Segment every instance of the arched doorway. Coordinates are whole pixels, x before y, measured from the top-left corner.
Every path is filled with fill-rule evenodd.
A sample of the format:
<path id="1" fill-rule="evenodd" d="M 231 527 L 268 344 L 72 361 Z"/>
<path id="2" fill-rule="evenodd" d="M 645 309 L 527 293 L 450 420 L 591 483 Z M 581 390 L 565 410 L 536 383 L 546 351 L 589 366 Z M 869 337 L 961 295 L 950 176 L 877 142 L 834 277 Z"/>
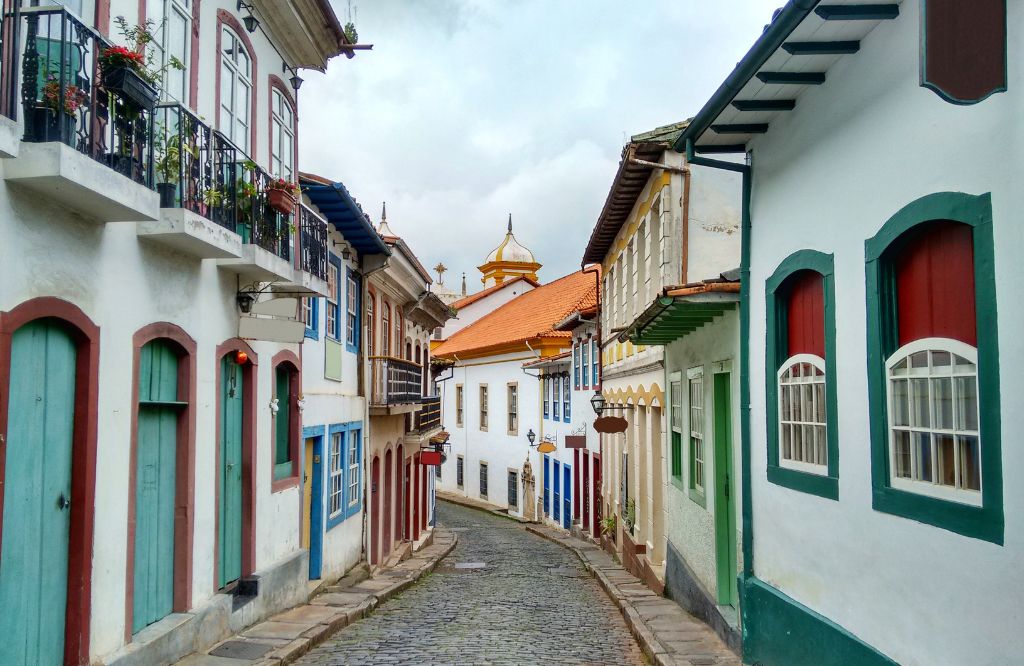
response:
<path id="1" fill-rule="evenodd" d="M 404 540 L 405 536 L 406 504 L 407 500 L 403 485 L 404 457 L 404 448 L 402 444 L 397 447 L 395 471 L 396 513 L 394 528 L 394 538 L 396 542 L 400 542 Z"/>
<path id="2" fill-rule="evenodd" d="M 411 537 L 413 541 L 418 541 L 420 534 L 420 505 L 419 498 L 421 491 L 421 480 L 419 458 L 419 452 L 413 455 L 412 467 L 413 483 L 414 488 L 412 497 L 413 511 L 413 523 Z"/>
<path id="3" fill-rule="evenodd" d="M 383 530 L 383 557 L 386 558 L 390 555 L 393 545 L 394 524 L 393 507 L 394 506 L 392 497 L 393 491 L 393 476 L 392 472 L 393 458 L 393 451 L 388 449 L 385 456 L 384 475 L 384 491 Z"/>
<path id="4" fill-rule="evenodd" d="M 0 404 L 0 430 L 6 437 L 0 474 L 0 560 L 4 563 L 0 583 L 0 602 L 4 610 L 0 617 L 0 663 L 60 664 L 88 662 L 89 649 L 96 451 L 96 401 L 98 385 L 98 329 L 75 305 L 48 296 L 23 303 L 9 313 L 0 313 L 0 389 L 8 392 Z"/>
<path id="5" fill-rule="evenodd" d="M 413 499 L 412 488 L 411 461 L 406 460 L 404 467 L 404 486 L 403 499 L 404 505 L 403 528 L 403 539 L 411 540 L 412 530 L 411 515 Z"/>
<path id="6" fill-rule="evenodd" d="M 380 460 L 379 456 L 374 456 L 372 463 L 371 480 L 371 501 L 370 524 L 370 565 L 378 565 L 380 562 L 380 529 L 381 523 Z"/>

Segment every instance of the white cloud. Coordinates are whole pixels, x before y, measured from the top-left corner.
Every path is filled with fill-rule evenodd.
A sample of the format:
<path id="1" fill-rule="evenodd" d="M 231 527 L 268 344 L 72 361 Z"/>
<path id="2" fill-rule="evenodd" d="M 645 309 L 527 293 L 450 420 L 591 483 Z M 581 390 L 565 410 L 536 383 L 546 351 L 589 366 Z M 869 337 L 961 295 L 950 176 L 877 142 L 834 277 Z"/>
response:
<path id="1" fill-rule="evenodd" d="M 476 266 L 502 238 L 508 213 L 512 212 L 517 238 L 533 250 L 544 267 L 541 278 L 548 281 L 578 268 L 582 252 L 614 175 L 624 136 L 693 116 L 757 37 L 779 0 L 734 0 L 718 3 L 666 0 L 626 3 L 619 1 L 365 0 L 357 2 L 360 42 L 374 43 L 374 50 L 333 61 L 326 75 L 307 73 L 300 97 L 301 168 L 345 183 L 376 222 L 382 200 L 388 202 L 389 221 L 428 267 L 442 261 L 450 268 L 449 283 L 465 270 L 471 289 L 479 284 Z M 346 17 L 346 3 L 333 0 L 339 17 Z"/>

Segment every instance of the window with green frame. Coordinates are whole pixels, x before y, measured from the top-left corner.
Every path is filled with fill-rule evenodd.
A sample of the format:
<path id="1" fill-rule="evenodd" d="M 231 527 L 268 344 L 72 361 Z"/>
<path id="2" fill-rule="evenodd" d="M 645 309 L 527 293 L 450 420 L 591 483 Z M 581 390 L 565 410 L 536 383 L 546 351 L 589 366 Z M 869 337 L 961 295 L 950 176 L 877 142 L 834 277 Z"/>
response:
<path id="1" fill-rule="evenodd" d="M 868 329 L 868 378 L 871 437 L 873 509 L 1001 545 L 1004 539 L 999 368 L 991 196 L 944 192 L 918 198 L 893 215 L 865 245 Z"/>
<path id="2" fill-rule="evenodd" d="M 282 363 L 275 368 L 275 396 L 277 409 L 275 414 L 274 479 L 279 480 L 291 476 L 293 472 L 293 462 L 291 452 L 291 428 L 292 424 L 291 405 L 291 396 L 292 372 L 289 366 Z"/>
<path id="3" fill-rule="evenodd" d="M 796 252 L 784 259 L 766 283 L 766 405 L 767 477 L 770 482 L 795 490 L 834 500 L 838 499 L 839 455 L 838 444 L 836 388 L 834 263 L 833 255 L 807 249 Z"/>
<path id="4" fill-rule="evenodd" d="M 689 416 L 688 445 L 688 466 L 687 485 L 689 497 L 702 507 L 706 506 L 705 473 L 706 450 L 704 433 L 705 429 L 703 367 L 696 367 L 687 371 L 687 388 L 689 400 L 688 408 Z"/>
<path id="5" fill-rule="evenodd" d="M 682 406 L 682 386 L 681 373 L 674 373 L 670 381 L 670 438 L 671 456 L 670 461 L 671 481 L 682 488 L 683 463 L 682 442 L 683 423 Z"/>

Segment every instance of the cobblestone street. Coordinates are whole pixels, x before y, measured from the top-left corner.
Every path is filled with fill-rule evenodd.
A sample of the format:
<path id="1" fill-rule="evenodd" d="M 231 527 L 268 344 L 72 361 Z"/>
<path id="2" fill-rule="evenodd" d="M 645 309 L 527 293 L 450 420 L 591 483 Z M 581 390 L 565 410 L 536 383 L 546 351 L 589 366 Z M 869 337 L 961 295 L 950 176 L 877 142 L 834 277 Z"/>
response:
<path id="1" fill-rule="evenodd" d="M 346 628 L 297 662 L 308 666 L 327 664 L 644 664 L 643 656 L 615 606 L 570 551 L 526 532 L 518 523 L 480 511 L 438 502 L 438 522 L 459 532 L 458 546 L 432 573 L 412 588 L 379 607 L 371 616 Z"/>

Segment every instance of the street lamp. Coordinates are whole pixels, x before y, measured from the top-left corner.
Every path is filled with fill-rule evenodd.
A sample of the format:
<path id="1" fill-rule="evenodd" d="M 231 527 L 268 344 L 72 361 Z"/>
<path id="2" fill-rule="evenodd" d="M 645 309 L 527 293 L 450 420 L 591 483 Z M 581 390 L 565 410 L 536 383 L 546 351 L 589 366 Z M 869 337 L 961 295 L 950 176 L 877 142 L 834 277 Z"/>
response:
<path id="1" fill-rule="evenodd" d="M 596 414 L 596 415 L 600 417 L 604 408 L 605 404 L 605 399 L 600 391 L 595 391 L 595 392 L 591 399 L 590 398 L 590 403 Z"/>
<path id="2" fill-rule="evenodd" d="M 527 434 L 527 438 L 530 446 L 534 448 L 534 443 L 536 438 L 536 434 L 534 432 L 531 427 Z"/>

